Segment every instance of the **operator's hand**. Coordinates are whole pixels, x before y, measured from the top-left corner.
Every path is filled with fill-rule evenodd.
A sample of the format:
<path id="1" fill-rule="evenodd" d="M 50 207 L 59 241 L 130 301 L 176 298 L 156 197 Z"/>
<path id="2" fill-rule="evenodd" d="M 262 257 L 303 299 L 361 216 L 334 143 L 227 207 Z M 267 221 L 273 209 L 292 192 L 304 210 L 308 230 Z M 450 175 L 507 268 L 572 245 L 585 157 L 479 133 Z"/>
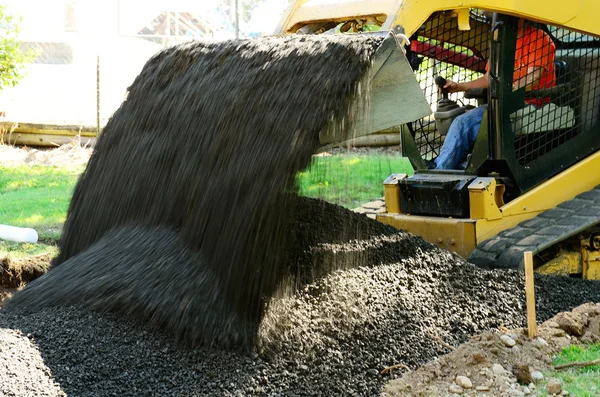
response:
<path id="1" fill-rule="evenodd" d="M 447 81 L 443 88 L 445 88 L 449 91 L 448 92 L 452 93 L 460 91 L 459 84 L 456 82 L 449 80 L 447 80 Z"/>

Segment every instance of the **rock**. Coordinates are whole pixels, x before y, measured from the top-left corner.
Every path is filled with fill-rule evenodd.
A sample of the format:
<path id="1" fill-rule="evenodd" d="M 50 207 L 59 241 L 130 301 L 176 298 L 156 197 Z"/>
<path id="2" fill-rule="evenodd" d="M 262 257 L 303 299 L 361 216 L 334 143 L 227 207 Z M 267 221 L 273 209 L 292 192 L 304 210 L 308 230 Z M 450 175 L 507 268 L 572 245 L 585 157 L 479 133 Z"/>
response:
<path id="1" fill-rule="evenodd" d="M 584 334 L 580 339 L 581 342 L 585 344 L 594 344 L 600 342 L 600 336 L 589 331 L 588 331 L 584 333 Z"/>
<path id="2" fill-rule="evenodd" d="M 378 369 L 372 369 L 374 368 L 367 370 L 367 374 L 371 376 L 377 376 L 379 373 L 380 372 L 376 370 Z"/>
<path id="3" fill-rule="evenodd" d="M 455 383 L 452 383 L 449 387 L 449 389 L 448 389 L 450 393 L 459 394 L 463 394 L 463 388 Z"/>
<path id="4" fill-rule="evenodd" d="M 474 389 L 477 391 L 483 392 L 484 391 L 488 391 L 491 389 L 487 386 L 478 386 Z"/>
<path id="5" fill-rule="evenodd" d="M 562 390 L 561 393 L 562 396 L 568 396 L 570 393 L 566 390 Z"/>
<path id="6" fill-rule="evenodd" d="M 476 353 L 474 354 L 473 355 L 473 361 L 475 364 L 479 364 L 487 362 L 486 356 L 481 353 Z"/>
<path id="7" fill-rule="evenodd" d="M 535 390 L 536 386 L 533 382 L 529 384 L 528 387 L 530 390 Z"/>
<path id="8" fill-rule="evenodd" d="M 549 321 L 543 324 L 546 326 L 552 328 L 559 328 L 559 324 L 554 321 Z"/>
<path id="9" fill-rule="evenodd" d="M 498 364 L 493 364 L 492 366 L 492 370 L 493 374 L 498 376 L 506 374 L 507 372 L 502 365 Z"/>
<path id="10" fill-rule="evenodd" d="M 598 336 L 600 336 L 600 316 L 596 316 L 591 318 L 590 319 L 587 326 L 589 332 L 590 332 Z"/>
<path id="11" fill-rule="evenodd" d="M 533 382 L 537 382 L 544 379 L 544 375 L 539 371 L 531 371 L 531 378 L 535 381 Z"/>
<path id="12" fill-rule="evenodd" d="M 523 393 L 526 395 L 528 395 L 532 392 L 531 391 L 528 387 L 524 387 L 523 389 Z"/>
<path id="13" fill-rule="evenodd" d="M 547 383 L 546 388 L 547 392 L 550 394 L 560 394 L 562 390 L 561 385 L 559 380 L 555 378 L 550 378 Z"/>
<path id="14" fill-rule="evenodd" d="M 586 317 L 582 315 L 578 315 L 573 313 L 567 312 L 563 312 L 555 316 L 554 320 L 559 326 L 559 328 L 563 330 L 569 334 L 575 336 L 582 336 L 584 333 L 584 329 L 588 322 Z"/>
<path id="15" fill-rule="evenodd" d="M 548 335 L 551 337 L 564 337 L 565 335 L 565 331 L 559 328 L 552 328 L 548 330 Z"/>
<path id="16" fill-rule="evenodd" d="M 572 313 L 581 314 L 587 315 L 591 317 L 592 317 L 600 315 L 600 305 L 589 302 L 579 306 L 572 310 L 574 312 Z"/>
<path id="17" fill-rule="evenodd" d="M 501 342 L 502 341 L 504 345 L 508 347 L 512 347 L 515 346 L 516 343 L 514 339 L 507 335 L 503 335 L 501 336 L 500 337 Z"/>
<path id="18" fill-rule="evenodd" d="M 520 383 L 526 385 L 532 382 L 533 382 L 533 378 L 532 378 L 530 369 L 528 365 L 523 365 L 515 364 L 514 366 L 513 364 L 512 372 Z"/>
<path id="19" fill-rule="evenodd" d="M 533 342 L 536 347 L 540 348 L 549 346 L 545 339 L 538 337 L 539 338 L 535 338 Z"/>
<path id="20" fill-rule="evenodd" d="M 455 381 L 457 385 L 464 389 L 471 389 L 473 386 L 471 381 L 468 377 L 464 376 L 457 376 Z"/>

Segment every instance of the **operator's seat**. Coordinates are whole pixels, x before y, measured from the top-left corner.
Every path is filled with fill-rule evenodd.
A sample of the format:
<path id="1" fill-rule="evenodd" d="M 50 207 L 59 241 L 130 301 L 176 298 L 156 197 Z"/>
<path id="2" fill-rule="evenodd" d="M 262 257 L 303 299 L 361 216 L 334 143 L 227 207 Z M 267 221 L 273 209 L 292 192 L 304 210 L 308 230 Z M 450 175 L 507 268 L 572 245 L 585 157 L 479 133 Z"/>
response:
<path id="1" fill-rule="evenodd" d="M 550 102 L 539 109 L 529 106 L 519 110 L 511 115 L 512 129 L 515 136 L 515 150 L 517 158 L 522 164 L 526 164 L 554 149 L 577 133 L 575 127 L 578 123 L 578 106 L 573 107 L 577 93 L 577 77 L 573 70 L 570 70 L 568 63 L 563 60 L 555 60 L 556 85 L 548 89 L 533 90 L 526 93 L 525 97 L 530 99 L 535 98 L 550 98 Z"/>

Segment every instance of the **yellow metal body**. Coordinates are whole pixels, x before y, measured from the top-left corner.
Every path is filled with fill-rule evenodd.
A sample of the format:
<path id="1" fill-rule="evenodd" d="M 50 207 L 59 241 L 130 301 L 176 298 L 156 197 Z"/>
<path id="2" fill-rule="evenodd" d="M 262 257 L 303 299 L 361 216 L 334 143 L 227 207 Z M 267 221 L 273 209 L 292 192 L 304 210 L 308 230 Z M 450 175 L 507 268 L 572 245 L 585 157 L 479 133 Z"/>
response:
<path id="1" fill-rule="evenodd" d="M 557 275 L 568 276 L 572 274 L 581 274 L 583 269 L 583 256 L 581 252 L 573 251 L 561 251 L 556 257 L 540 266 L 536 270 L 538 273 L 550 275 Z"/>
<path id="2" fill-rule="evenodd" d="M 400 202 L 400 192 L 397 184 L 384 185 L 387 213 L 377 215 L 376 220 L 418 235 L 430 242 L 439 245 L 467 258 L 477 245 L 501 232 L 556 206 L 561 203 L 593 188 L 600 184 L 600 152 L 597 152 L 507 204 L 501 202 L 505 186 L 496 183 L 495 178 L 477 178 L 469 186 L 470 219 L 457 219 L 403 214 Z M 547 274 L 579 274 L 588 279 L 600 279 L 600 252 L 586 249 L 563 251 L 554 259 L 537 270 Z"/>
<path id="3" fill-rule="evenodd" d="M 477 178 L 469 185 L 470 219 L 456 219 L 403 214 L 400 203 L 400 194 L 397 184 L 384 185 L 387 213 L 378 214 L 376 219 L 382 222 L 418 235 L 433 243 L 437 244 L 467 258 L 477 245 L 501 232 L 556 206 L 600 184 L 600 152 L 597 152 L 507 204 L 503 203 L 501 198 L 504 191 L 504 186 L 496 183 L 495 178 Z M 588 279 L 600 279 L 600 251 L 571 251 L 549 263 L 542 272 L 581 274 Z M 576 272 L 572 264 L 577 256 L 579 264 Z"/>
<path id="4" fill-rule="evenodd" d="M 436 12 L 448 12 L 455 20 L 455 26 L 465 35 L 455 35 L 453 39 L 470 48 L 468 44 L 471 37 L 488 33 L 480 32 L 478 22 L 469 18 L 469 10 L 474 8 L 516 16 L 600 37 L 600 26 L 597 22 L 597 17 L 600 13 L 600 0 L 572 0 L 567 5 L 560 0 L 492 0 L 298 0 L 291 3 L 279 24 L 276 34 L 294 33 L 301 29 L 314 28 L 308 32 L 321 32 L 343 23 L 356 21 L 355 26 L 361 26 L 365 23 L 374 23 L 387 30 L 410 37 Z M 467 257 L 477 245 L 501 232 L 556 206 L 600 184 L 600 151 L 506 204 L 502 202 L 504 187 L 493 178 L 478 178 L 469 186 L 470 218 L 464 219 L 418 216 L 402 213 L 398 180 L 392 180 L 384 185 L 387 213 L 376 215 L 379 221 L 419 235 L 430 241 Z M 588 246 L 580 249 L 576 247 L 561 248 L 558 255 L 538 270 L 545 273 L 580 274 L 585 278 L 600 279 L 600 249 Z M 446 41 L 446 30 L 434 26 L 427 29 L 434 39 Z M 486 49 L 478 49 L 485 56 Z"/>
<path id="5" fill-rule="evenodd" d="M 475 221 L 471 219 L 460 219 L 420 216 L 413 216 L 405 214 L 387 214 L 377 215 L 376 219 L 381 222 L 402 230 L 408 231 L 423 238 L 424 239 L 450 251 L 455 252 L 465 258 L 476 248 Z"/>
<path id="6" fill-rule="evenodd" d="M 501 231 L 511 228 L 523 221 L 532 218 L 541 212 L 555 207 L 562 202 L 572 199 L 579 194 L 592 189 L 600 184 L 600 175 L 597 170 L 600 169 L 600 151 L 581 161 L 512 201 L 498 208 L 501 214 L 500 218 L 495 217 L 477 219 L 477 244 L 494 236 Z M 477 205 L 477 202 L 471 202 L 471 211 L 473 211 L 473 205 Z"/>
<path id="7" fill-rule="evenodd" d="M 401 27 L 407 36 L 411 35 L 436 11 L 454 11 L 463 16 L 459 21 L 461 28 L 466 29 L 468 24 L 464 12 L 474 8 L 500 12 L 506 14 L 519 16 L 531 20 L 559 26 L 593 35 L 600 36 L 600 26 L 597 22 L 597 16 L 600 12 L 600 3 L 596 0 L 571 0 L 567 7 L 563 0 L 547 0 L 542 3 L 538 0 L 369 0 L 298 0 L 291 3 L 281 20 L 275 33 L 280 34 L 296 32 L 299 28 L 313 23 L 329 21 L 340 22 L 356 19 L 378 21 L 384 30 L 398 31 Z"/>

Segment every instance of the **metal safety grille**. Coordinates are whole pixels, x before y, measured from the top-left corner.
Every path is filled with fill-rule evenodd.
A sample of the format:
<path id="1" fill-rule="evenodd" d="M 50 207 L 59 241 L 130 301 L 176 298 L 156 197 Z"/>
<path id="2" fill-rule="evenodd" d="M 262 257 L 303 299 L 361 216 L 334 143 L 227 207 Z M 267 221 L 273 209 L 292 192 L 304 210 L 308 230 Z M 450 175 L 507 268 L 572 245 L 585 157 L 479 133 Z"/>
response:
<path id="1" fill-rule="evenodd" d="M 513 77 L 513 91 L 524 90 L 525 99 L 522 108 L 510 115 L 511 124 L 515 139 L 516 158 L 521 165 L 526 165 L 597 125 L 600 106 L 600 67 L 598 63 L 600 54 L 600 39 L 556 27 L 530 23 L 523 23 L 518 28 L 515 58 L 515 71 Z"/>
<path id="2" fill-rule="evenodd" d="M 411 39 L 411 52 L 421 57 L 422 61 L 416 70 L 417 78 L 431 107 L 434 112 L 438 98 L 440 94 L 434 80 L 437 75 L 456 82 L 464 82 L 476 79 L 485 73 L 486 62 L 489 43 L 490 22 L 476 10 L 472 10 L 471 15 L 471 30 L 459 30 L 456 16 L 449 12 L 445 12 L 434 14 Z M 412 123 L 412 132 L 423 159 L 432 160 L 438 156 L 444 137 L 438 133 L 433 116 L 431 115 Z M 461 92 L 450 96 L 452 100 L 457 100 L 459 104 L 477 106 L 477 101 L 473 99 L 465 99 Z"/>

